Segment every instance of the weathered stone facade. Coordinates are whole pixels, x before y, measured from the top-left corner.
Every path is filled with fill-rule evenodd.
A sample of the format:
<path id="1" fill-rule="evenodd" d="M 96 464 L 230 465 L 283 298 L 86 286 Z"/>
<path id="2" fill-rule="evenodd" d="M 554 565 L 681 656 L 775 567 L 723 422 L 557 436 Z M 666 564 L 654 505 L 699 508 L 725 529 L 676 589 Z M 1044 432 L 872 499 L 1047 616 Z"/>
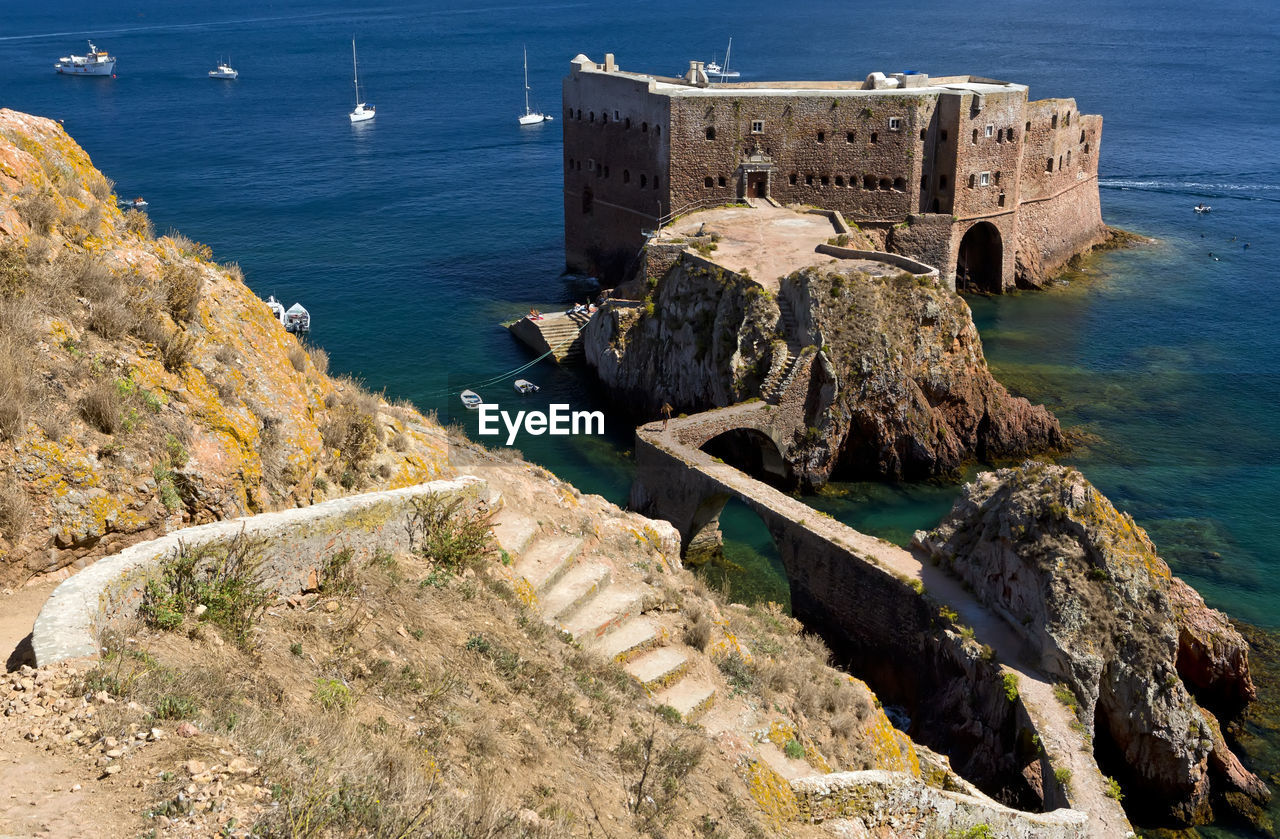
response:
<path id="1" fill-rule="evenodd" d="M 873 75 L 864 82 L 777 82 L 710 84 L 698 61 L 682 79 L 621 72 L 610 54 L 601 65 L 579 54 L 564 82 L 566 259 L 571 267 L 608 274 L 625 270 L 649 231 L 668 217 L 699 207 L 753 198 L 834 208 L 897 252 L 939 266 L 945 279 L 999 292 L 1021 281 L 1036 284 L 1075 254 L 1101 241 L 1104 234 L 1096 182 L 1102 117 L 1079 114 L 1073 99 L 1028 102 L 1026 86 L 969 76 Z"/>

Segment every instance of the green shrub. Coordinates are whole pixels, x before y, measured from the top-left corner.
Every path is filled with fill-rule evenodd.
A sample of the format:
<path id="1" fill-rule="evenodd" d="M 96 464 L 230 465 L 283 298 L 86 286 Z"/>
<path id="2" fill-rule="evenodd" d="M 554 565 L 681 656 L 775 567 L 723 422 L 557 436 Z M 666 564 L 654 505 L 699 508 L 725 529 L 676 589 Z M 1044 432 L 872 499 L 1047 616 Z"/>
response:
<path id="1" fill-rule="evenodd" d="M 1004 694 L 1009 702 L 1016 702 L 1019 697 L 1019 680 L 1017 674 L 1010 672 L 1006 672 L 1002 674 L 1002 684 Z"/>
<path id="2" fill-rule="evenodd" d="M 313 695 L 314 700 L 326 711 L 344 711 L 350 708 L 354 701 L 354 696 L 350 688 L 339 680 L 321 677 L 316 679 L 315 688 Z"/>
<path id="3" fill-rule="evenodd" d="M 262 544 L 241 535 L 225 543 L 211 543 L 194 547 L 181 543 L 175 551 L 161 561 L 158 575 L 147 582 L 139 612 L 146 624 L 171 631 L 200 606 L 206 607 L 199 618 L 226 630 L 237 645 L 245 649 L 251 648 L 251 631 L 267 608 L 272 596 L 262 580 Z"/>
<path id="4" fill-rule="evenodd" d="M 1065 788 L 1069 788 L 1072 777 L 1072 771 L 1068 768 L 1064 767 L 1060 767 L 1054 770 L 1054 775 L 1055 779 L 1059 785 Z"/>
<path id="5" fill-rule="evenodd" d="M 792 739 L 787 741 L 784 747 L 784 752 L 787 757 L 791 759 L 803 759 L 805 752 L 803 745 L 797 739 Z"/>
<path id="6" fill-rule="evenodd" d="M 468 506 L 466 497 L 433 494 L 424 498 L 414 499 L 414 510 L 411 514 L 408 526 L 410 550 L 451 571 L 456 571 L 479 562 L 492 550 L 491 516 Z"/>
<path id="7" fill-rule="evenodd" d="M 1119 783 L 1113 778 L 1105 777 L 1106 785 L 1104 793 L 1107 797 L 1111 798 L 1119 802 L 1123 800 L 1124 795 Z"/>
<path id="8" fill-rule="evenodd" d="M 193 699 L 184 695 L 166 694 L 157 701 L 153 715 L 157 720 L 193 719 L 199 712 L 198 703 Z"/>

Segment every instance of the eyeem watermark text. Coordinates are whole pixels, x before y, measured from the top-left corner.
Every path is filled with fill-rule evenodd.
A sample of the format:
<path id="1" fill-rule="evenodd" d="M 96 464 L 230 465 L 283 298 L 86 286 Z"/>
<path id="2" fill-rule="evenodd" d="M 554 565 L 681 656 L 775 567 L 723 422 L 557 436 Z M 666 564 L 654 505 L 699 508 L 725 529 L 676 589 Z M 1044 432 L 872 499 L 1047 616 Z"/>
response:
<path id="1" fill-rule="evenodd" d="M 500 436 L 502 432 L 499 422 L 505 427 L 507 434 L 505 445 L 512 446 L 521 430 L 533 436 L 548 434 L 552 436 L 563 436 L 585 434 L 604 435 L 604 414 L 600 411 L 571 411 L 569 405 L 556 403 L 549 405 L 549 411 L 519 411 L 514 414 L 501 410 L 497 404 L 483 403 L 478 407 L 479 419 L 478 433 L 482 436 Z"/>

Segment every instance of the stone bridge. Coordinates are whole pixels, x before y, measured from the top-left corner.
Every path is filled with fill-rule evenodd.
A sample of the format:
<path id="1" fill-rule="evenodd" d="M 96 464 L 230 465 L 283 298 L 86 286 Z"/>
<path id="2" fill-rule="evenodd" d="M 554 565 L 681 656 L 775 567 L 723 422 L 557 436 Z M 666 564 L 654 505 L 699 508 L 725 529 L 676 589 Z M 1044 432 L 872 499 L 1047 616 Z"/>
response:
<path id="1" fill-rule="evenodd" d="M 753 401 L 637 429 L 637 476 L 631 492 L 631 508 L 674 524 L 688 547 L 719 540 L 718 517 L 729 499 L 737 498 L 760 517 L 776 542 L 789 583 L 794 614 L 827 637 L 839 656 L 887 702 L 904 706 L 912 718 L 911 735 L 929 746 L 944 747 L 961 774 L 1027 810 L 1070 807 L 1088 815 L 1090 837 L 1125 837 L 1133 832 L 1118 802 L 1108 797 L 1090 746 L 1074 728 L 1074 714 L 1055 698 L 1052 683 L 1031 663 L 1039 658 L 1016 633 L 963 588 L 962 583 L 916 554 L 850 528 L 702 450 L 709 441 L 729 432 L 746 432 L 777 447 L 773 455 L 781 461 L 793 434 L 804 427 L 805 409 L 822 390 L 813 352 L 804 362 L 810 375 L 800 375 L 779 405 Z"/>

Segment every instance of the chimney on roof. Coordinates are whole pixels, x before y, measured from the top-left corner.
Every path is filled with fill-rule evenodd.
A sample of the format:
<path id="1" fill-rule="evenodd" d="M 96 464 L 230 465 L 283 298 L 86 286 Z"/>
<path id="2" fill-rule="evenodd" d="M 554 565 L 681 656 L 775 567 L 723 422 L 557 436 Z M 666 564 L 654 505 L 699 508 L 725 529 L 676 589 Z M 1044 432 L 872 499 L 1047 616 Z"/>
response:
<path id="1" fill-rule="evenodd" d="M 689 69 L 683 78 L 690 85 L 698 87 L 707 87 L 710 83 L 709 77 L 705 71 L 704 62 L 695 60 L 690 60 Z"/>
<path id="2" fill-rule="evenodd" d="M 618 68 L 614 54 L 606 52 L 604 64 L 604 70 L 607 72 L 615 72 Z"/>

